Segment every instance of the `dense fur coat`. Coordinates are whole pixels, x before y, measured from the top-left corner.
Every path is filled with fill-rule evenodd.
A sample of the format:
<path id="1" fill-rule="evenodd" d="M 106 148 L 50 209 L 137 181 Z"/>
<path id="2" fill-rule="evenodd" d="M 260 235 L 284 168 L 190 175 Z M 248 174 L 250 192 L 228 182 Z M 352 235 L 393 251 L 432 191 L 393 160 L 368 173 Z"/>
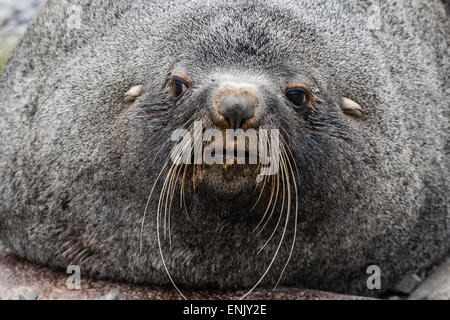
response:
<path id="1" fill-rule="evenodd" d="M 118 1 L 51 0 L 46 4 L 12 56 L 0 82 L 0 239 L 21 257 L 64 270 L 69 264 L 80 264 L 84 275 L 158 285 L 170 283 L 158 248 L 156 215 L 159 196 L 164 180 L 158 182 L 143 221 L 148 196 L 171 150 L 170 137 L 174 129 L 185 127 L 192 117 L 200 118 L 206 127 L 214 126 L 207 117 L 215 88 L 225 77 L 251 82 L 261 93 L 260 127 L 280 129 L 298 168 L 298 187 L 280 251 L 260 286 L 275 286 L 289 256 L 295 233 L 295 249 L 280 282 L 285 285 L 373 295 L 366 287 L 368 265 L 378 265 L 382 272 L 382 291 L 406 274 L 421 271 L 441 259 L 449 248 L 449 207 L 448 138 L 449 100 L 448 17 L 441 1 L 340 1 L 318 0 L 214 1 Z M 279 244 L 284 228 L 280 227 L 264 250 L 257 253 L 277 224 L 279 205 L 265 232 L 256 238 L 252 231 L 263 216 L 269 196 L 265 190 L 255 211 L 249 212 L 259 193 L 242 186 L 255 179 L 250 168 L 232 168 L 229 182 L 212 169 L 206 170 L 195 188 L 191 178 L 185 187 L 186 203 L 182 208 L 179 189 L 174 194 L 171 216 L 171 242 L 160 233 L 166 267 L 178 287 L 251 288 L 267 270 Z M 314 107 L 300 115 L 287 104 L 282 89 L 291 82 L 307 83 L 316 97 Z M 193 84 L 183 101 L 175 105 L 168 94 L 171 73 L 181 71 L 189 76 Z M 362 118 L 347 117 L 339 107 L 342 96 L 358 102 L 365 110 Z M 134 102 L 124 102 L 124 93 L 135 85 L 143 85 L 143 94 Z M 73 5 L 81 6 L 81 28 L 73 27 Z M 297 225 L 294 221 L 295 199 L 299 204 Z M 280 216 L 282 227 L 288 214 Z"/>

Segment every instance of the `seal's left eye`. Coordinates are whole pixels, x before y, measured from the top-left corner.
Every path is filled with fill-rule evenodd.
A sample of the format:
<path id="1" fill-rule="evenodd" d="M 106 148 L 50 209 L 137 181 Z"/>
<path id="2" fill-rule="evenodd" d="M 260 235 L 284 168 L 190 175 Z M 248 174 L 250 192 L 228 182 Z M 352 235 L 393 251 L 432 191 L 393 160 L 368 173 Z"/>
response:
<path id="1" fill-rule="evenodd" d="M 297 87 L 286 90 L 285 94 L 288 99 L 292 104 L 296 110 L 298 110 L 308 106 L 309 105 L 311 100 L 311 96 L 309 90 L 305 88 L 301 87 Z"/>
<path id="2" fill-rule="evenodd" d="M 182 80 L 178 78 L 174 78 L 173 81 L 172 85 L 173 95 L 174 99 L 177 100 L 181 98 L 184 95 L 188 88 L 189 87 L 187 83 Z"/>

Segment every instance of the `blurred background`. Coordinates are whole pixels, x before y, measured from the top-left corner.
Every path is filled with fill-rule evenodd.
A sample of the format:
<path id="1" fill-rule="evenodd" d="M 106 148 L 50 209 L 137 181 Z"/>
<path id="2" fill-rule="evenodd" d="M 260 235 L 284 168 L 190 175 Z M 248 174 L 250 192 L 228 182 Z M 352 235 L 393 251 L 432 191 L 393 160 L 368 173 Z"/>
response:
<path id="1" fill-rule="evenodd" d="M 2 70 L 9 54 L 25 31 L 28 23 L 34 16 L 39 8 L 46 0 L 0 0 L 0 73 Z"/>

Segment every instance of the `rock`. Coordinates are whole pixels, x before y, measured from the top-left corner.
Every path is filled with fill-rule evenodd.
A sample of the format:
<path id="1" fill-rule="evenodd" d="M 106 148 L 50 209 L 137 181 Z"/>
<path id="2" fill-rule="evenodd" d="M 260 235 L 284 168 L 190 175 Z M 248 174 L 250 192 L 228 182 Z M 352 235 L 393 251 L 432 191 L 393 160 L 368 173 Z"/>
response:
<path id="1" fill-rule="evenodd" d="M 33 10 L 27 10 L 20 12 L 17 16 L 17 20 L 19 24 L 25 25 L 34 17 L 35 13 L 35 11 Z"/>
<path id="2" fill-rule="evenodd" d="M 39 296 L 37 292 L 33 291 L 22 290 L 18 295 L 18 300 L 37 300 Z"/>
<path id="3" fill-rule="evenodd" d="M 450 257 L 448 257 L 440 266 L 436 267 L 426 279 L 417 288 L 409 297 L 410 300 L 450 300 Z"/>
<path id="4" fill-rule="evenodd" d="M 397 293 L 408 295 L 412 293 L 417 286 L 422 282 L 422 279 L 416 274 L 412 274 L 406 276 L 398 283 L 394 286 L 393 290 Z"/>
<path id="5" fill-rule="evenodd" d="M 161 288 L 96 280 L 83 277 L 83 285 L 81 290 L 69 290 L 66 286 L 67 274 L 46 268 L 21 259 L 11 254 L 0 251 L 0 296 L 4 299 L 12 296 L 17 297 L 16 293 L 25 290 L 39 292 L 39 300 L 94 300 L 101 296 L 101 300 L 178 300 L 182 298 L 176 290 L 171 288 Z M 276 290 L 268 289 L 256 289 L 247 299 L 266 300 L 369 300 L 367 298 L 313 290 L 307 290 L 296 288 L 280 288 Z M 232 299 L 236 300 L 242 297 L 246 292 L 242 291 L 196 290 L 187 290 L 184 294 L 190 300 L 225 300 Z M 35 297 L 24 293 L 23 298 L 30 298 Z"/>
<path id="6" fill-rule="evenodd" d="M 99 300 L 122 300 L 120 296 L 117 292 L 113 291 L 114 292 L 110 292 L 103 296 L 98 299 Z"/>
<path id="7" fill-rule="evenodd" d="M 14 13 L 13 9 L 11 7 L 5 6 L 0 5 L 0 27 L 2 27 L 11 17 Z"/>
<path id="8" fill-rule="evenodd" d="M 24 33 L 29 22 L 36 14 L 38 9 L 44 2 L 44 0 L 0 0 L 0 45 L 5 42 L 16 42 Z"/>

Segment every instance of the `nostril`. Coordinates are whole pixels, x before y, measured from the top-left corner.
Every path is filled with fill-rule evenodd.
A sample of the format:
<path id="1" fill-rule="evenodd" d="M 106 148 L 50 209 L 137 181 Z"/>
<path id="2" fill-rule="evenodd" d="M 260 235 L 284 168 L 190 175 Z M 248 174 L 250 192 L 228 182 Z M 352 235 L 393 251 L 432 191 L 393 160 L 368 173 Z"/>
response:
<path id="1" fill-rule="evenodd" d="M 243 96 L 238 97 L 234 96 L 228 96 L 221 101 L 218 109 L 219 113 L 227 119 L 230 125 L 231 129 L 235 130 L 241 128 L 245 120 L 249 119 L 254 117 L 254 110 L 252 102 L 250 98 L 251 97 Z"/>

